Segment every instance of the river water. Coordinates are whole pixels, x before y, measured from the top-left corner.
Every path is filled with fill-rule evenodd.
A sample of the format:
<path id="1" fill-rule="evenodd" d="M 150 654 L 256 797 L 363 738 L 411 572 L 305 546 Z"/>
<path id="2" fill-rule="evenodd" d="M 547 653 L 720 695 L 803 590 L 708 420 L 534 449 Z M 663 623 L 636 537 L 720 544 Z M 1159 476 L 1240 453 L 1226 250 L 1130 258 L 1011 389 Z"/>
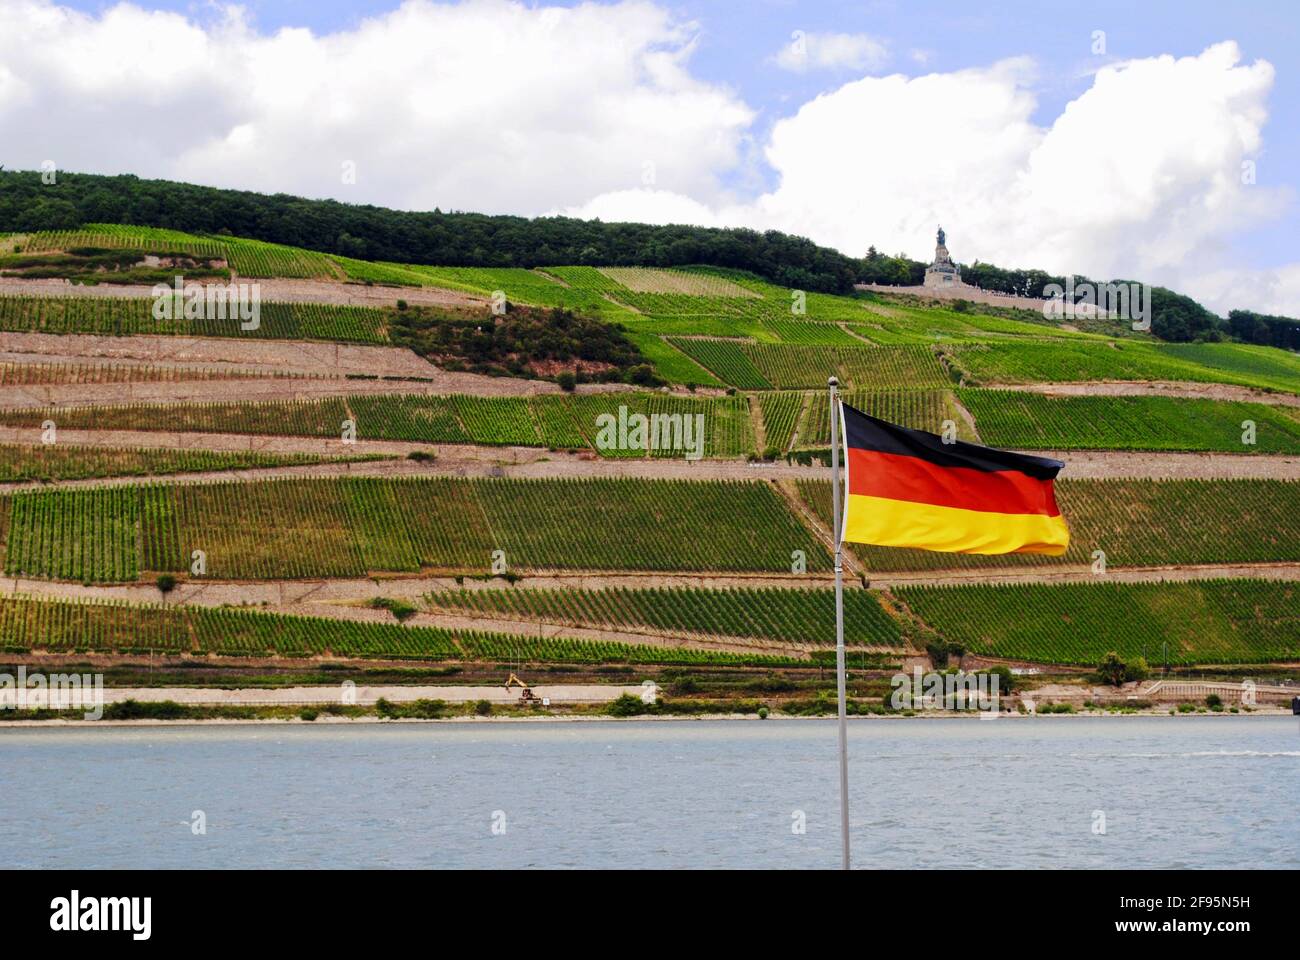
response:
<path id="1" fill-rule="evenodd" d="M 840 853 L 835 721 L 510 722 L 0 729 L 0 864 L 10 867 L 556 867 L 835 867 Z M 1291 717 L 1056 717 L 987 720 L 850 720 L 851 833 L 855 865 L 877 867 L 1300 867 L 1300 820 L 1295 813 L 1300 770 L 1300 721 Z"/>

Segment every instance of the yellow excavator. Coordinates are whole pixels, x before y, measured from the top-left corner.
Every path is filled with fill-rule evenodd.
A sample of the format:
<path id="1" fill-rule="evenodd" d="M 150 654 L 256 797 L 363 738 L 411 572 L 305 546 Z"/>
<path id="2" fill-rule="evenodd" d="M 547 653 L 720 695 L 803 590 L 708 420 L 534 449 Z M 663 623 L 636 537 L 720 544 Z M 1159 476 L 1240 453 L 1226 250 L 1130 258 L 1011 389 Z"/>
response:
<path id="1" fill-rule="evenodd" d="M 535 703 L 540 702 L 540 698 L 535 695 L 528 684 L 518 678 L 516 674 L 511 673 L 505 685 L 505 689 L 508 694 L 513 686 L 520 687 L 520 692 L 519 701 L 525 703 Z"/>

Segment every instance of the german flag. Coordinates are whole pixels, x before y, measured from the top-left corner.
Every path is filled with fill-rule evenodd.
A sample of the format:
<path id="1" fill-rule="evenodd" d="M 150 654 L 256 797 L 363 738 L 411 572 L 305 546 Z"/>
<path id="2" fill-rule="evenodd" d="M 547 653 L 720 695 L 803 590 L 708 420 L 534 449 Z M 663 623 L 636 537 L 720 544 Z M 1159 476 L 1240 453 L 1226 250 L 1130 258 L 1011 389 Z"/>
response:
<path id="1" fill-rule="evenodd" d="M 976 554 L 1034 553 L 1060 556 L 1068 547 L 1069 531 L 1055 500 L 1053 482 L 1064 463 L 1051 459 L 1028 456 L 958 441 L 946 444 L 938 435 L 906 428 L 869 416 L 841 402 L 841 420 L 845 444 L 847 493 L 843 521 L 843 539 L 848 542 Z"/>

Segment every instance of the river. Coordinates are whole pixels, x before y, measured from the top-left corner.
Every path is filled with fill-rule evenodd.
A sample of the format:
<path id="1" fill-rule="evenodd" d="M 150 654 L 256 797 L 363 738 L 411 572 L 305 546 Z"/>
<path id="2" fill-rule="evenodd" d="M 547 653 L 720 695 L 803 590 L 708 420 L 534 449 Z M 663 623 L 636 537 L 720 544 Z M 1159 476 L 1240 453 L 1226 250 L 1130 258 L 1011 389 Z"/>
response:
<path id="1" fill-rule="evenodd" d="M 403 724 L 125 726 L 0 729 L 5 784 L 0 797 L 0 860 L 6 867 L 387 867 L 516 868 L 539 867 L 835 867 L 840 853 L 834 720 L 742 721 L 494 722 Z M 850 721 L 851 832 L 855 865 L 875 867 L 1300 867 L 1300 820 L 1294 813 L 1300 770 L 1300 719 L 1289 717 L 1056 717 L 1043 718 L 862 720 Z"/>

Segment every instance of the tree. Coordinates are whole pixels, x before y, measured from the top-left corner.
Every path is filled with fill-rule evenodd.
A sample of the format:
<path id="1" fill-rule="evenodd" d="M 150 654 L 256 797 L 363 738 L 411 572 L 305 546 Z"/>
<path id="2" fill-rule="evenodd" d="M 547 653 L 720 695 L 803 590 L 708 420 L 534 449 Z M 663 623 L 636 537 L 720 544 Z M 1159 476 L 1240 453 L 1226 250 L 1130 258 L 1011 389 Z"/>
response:
<path id="1" fill-rule="evenodd" d="M 1098 673 L 1103 681 L 1117 687 L 1122 685 L 1125 681 L 1127 669 L 1126 664 L 1114 650 L 1107 653 L 1098 669 Z"/>

